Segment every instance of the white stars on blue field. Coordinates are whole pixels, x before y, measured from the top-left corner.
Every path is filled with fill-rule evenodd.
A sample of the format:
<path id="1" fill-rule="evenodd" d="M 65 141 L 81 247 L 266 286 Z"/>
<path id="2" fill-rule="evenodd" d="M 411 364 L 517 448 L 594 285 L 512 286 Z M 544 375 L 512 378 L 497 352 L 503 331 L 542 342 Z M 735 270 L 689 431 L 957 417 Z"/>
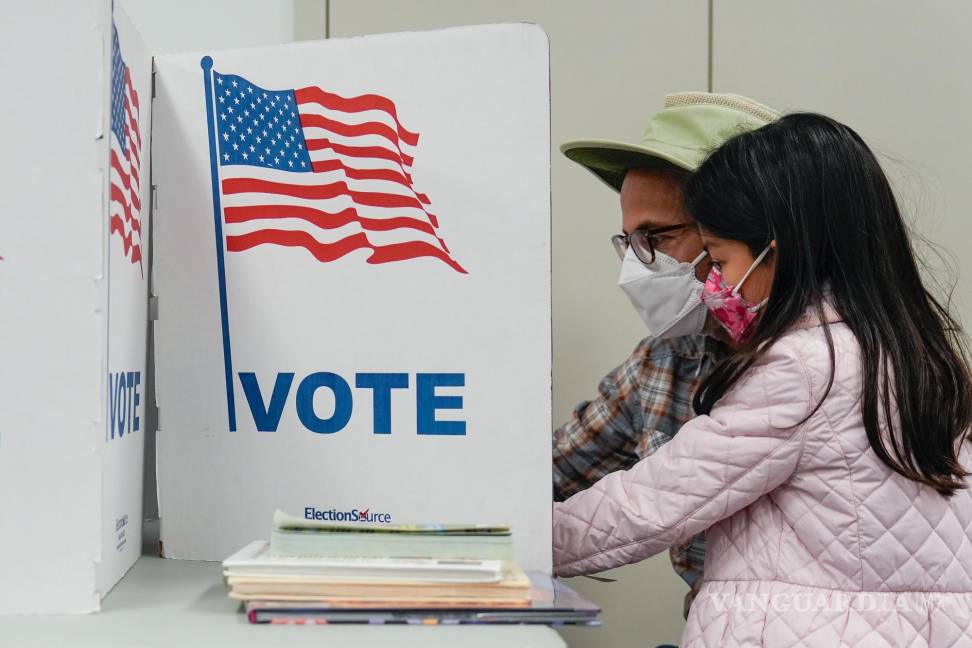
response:
<path id="1" fill-rule="evenodd" d="M 259 87 L 237 75 L 224 75 L 214 71 L 214 100 L 220 165 L 249 165 L 293 172 L 312 172 L 311 162 L 307 151 L 293 90 L 271 91 Z"/>

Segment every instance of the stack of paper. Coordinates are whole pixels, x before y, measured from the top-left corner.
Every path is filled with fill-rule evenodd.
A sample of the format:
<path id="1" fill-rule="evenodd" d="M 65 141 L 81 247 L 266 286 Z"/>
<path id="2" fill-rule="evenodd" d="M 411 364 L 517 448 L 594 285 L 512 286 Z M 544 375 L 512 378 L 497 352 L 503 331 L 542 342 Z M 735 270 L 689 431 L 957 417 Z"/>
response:
<path id="1" fill-rule="evenodd" d="M 434 604 L 448 607 L 529 605 L 530 580 L 513 562 L 467 560 L 346 558 L 308 559 L 275 558 L 270 555 L 268 543 L 257 540 L 224 562 L 224 574 L 231 588 L 230 597 L 242 600 L 285 601 L 316 601 L 340 607 L 419 607 Z"/>
<path id="2" fill-rule="evenodd" d="M 296 518 L 278 511 L 275 515 L 271 542 L 254 541 L 222 563 L 231 598 L 244 601 L 250 622 L 303 623 L 567 623 L 597 624 L 598 608 L 583 601 L 542 574 L 527 576 L 512 559 L 512 535 L 509 528 L 474 525 L 370 525 L 333 523 Z M 554 605 L 557 596 L 567 601 L 567 607 Z"/>

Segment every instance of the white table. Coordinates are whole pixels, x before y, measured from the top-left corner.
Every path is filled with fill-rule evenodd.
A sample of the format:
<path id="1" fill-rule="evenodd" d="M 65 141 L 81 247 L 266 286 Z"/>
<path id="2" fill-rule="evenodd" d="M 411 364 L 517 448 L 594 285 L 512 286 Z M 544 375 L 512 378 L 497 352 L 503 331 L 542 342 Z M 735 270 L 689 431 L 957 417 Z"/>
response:
<path id="1" fill-rule="evenodd" d="M 262 647 L 300 648 L 305 646 L 352 647 L 393 646 L 397 648 L 423 647 L 475 648 L 488 646 L 546 648 L 564 648 L 565 643 L 553 629 L 541 626 L 278 626 L 248 624 L 237 603 L 228 599 L 219 563 L 211 562 L 168 560 L 144 555 L 104 600 L 102 612 L 90 615 L 0 616 L 0 646 L 23 648 L 44 647 L 99 648 L 157 646 L 186 646 L 212 648 L 233 648 Z"/>

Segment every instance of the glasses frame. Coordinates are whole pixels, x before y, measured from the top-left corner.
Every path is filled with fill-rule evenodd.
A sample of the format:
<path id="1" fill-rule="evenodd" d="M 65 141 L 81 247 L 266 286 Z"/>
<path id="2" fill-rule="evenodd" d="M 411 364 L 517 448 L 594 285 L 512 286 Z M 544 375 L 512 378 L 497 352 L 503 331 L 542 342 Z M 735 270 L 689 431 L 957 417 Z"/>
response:
<path id="1" fill-rule="evenodd" d="M 629 234 L 615 234 L 610 239 L 619 258 L 623 260 L 628 248 L 631 247 L 636 257 L 642 264 L 649 265 L 655 262 L 655 248 L 651 240 L 656 235 L 679 230 L 690 226 L 689 222 L 649 229 L 637 229 Z"/>

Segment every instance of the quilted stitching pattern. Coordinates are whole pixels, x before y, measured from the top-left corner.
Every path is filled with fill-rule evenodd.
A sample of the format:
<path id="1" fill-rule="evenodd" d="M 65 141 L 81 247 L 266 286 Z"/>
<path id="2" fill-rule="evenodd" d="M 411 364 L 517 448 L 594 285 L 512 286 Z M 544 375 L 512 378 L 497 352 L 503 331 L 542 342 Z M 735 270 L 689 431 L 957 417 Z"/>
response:
<path id="1" fill-rule="evenodd" d="M 554 547 L 558 574 L 592 573 L 643 559 L 708 528 L 705 581 L 691 611 L 681 646 L 972 646 L 972 495 L 967 488 L 948 499 L 891 471 L 871 452 L 860 416 L 859 350 L 853 336 L 844 325 L 831 326 L 838 354 L 832 390 L 814 416 L 797 425 L 823 395 L 830 374 L 829 357 L 821 328 L 795 331 L 778 343 L 710 415 L 689 422 L 670 443 L 626 472 L 612 473 L 587 490 L 555 506 Z M 972 451 L 966 446 L 960 455 L 965 466 L 972 467 Z"/>

